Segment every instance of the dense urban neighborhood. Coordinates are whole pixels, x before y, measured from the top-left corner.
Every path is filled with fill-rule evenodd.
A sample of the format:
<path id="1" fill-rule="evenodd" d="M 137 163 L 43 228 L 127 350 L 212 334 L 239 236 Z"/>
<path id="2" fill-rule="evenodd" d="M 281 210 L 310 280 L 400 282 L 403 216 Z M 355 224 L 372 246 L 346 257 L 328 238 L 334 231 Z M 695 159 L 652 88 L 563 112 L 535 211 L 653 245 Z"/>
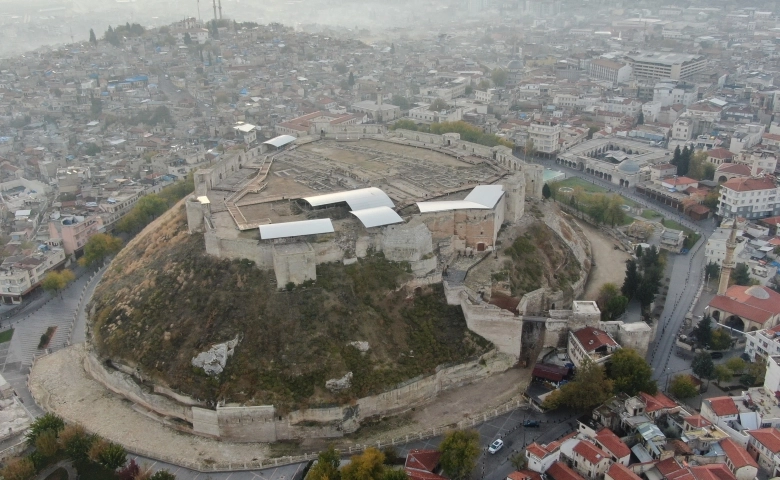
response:
<path id="1" fill-rule="evenodd" d="M 129 1 L 118 0 L 90 17 L 83 5 L 37 6 L 37 14 L 0 13 L 0 204 L 0 476 L 8 480 L 122 479 L 405 480 L 764 480 L 780 476 L 780 89 L 780 14 L 775 3 L 453 0 L 388 5 L 344 0 L 332 6 L 297 1 L 262 7 L 219 1 L 188 6 L 169 24 Z M 301 9 L 300 21 L 279 24 L 274 15 Z M 329 22 L 352 7 L 355 21 Z"/>

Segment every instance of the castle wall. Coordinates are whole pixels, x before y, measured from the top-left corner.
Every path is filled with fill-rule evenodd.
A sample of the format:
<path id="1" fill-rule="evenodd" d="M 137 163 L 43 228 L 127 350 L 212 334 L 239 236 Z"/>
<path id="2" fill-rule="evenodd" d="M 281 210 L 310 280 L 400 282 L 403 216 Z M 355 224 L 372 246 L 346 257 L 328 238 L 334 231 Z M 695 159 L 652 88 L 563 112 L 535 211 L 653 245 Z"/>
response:
<path id="1" fill-rule="evenodd" d="M 238 259 L 247 259 L 255 262 L 258 268 L 263 269 L 269 269 L 273 268 L 273 262 L 272 245 L 265 243 L 259 243 L 258 240 L 241 238 L 231 239 L 226 239 L 218 237 L 215 231 L 207 231 L 204 235 L 207 254 L 216 256 L 221 258 Z"/>
<path id="2" fill-rule="evenodd" d="M 624 348 L 630 348 L 636 350 L 640 356 L 645 357 L 649 348 L 649 345 L 653 337 L 653 332 L 651 327 L 644 322 L 624 323 L 620 321 L 611 321 L 609 322 L 600 322 L 600 328 L 610 334 Z"/>
<path id="3" fill-rule="evenodd" d="M 403 261 L 412 262 L 418 262 L 428 257 L 434 261 L 433 265 L 435 269 L 435 258 L 433 258 L 433 252 L 432 235 L 429 229 L 424 224 L 415 222 L 410 222 L 406 224 L 389 225 L 384 228 L 381 238 L 381 249 L 388 260 L 399 262 Z"/>
<path id="4" fill-rule="evenodd" d="M 316 280 L 315 252 L 308 243 L 300 242 L 289 244 L 274 245 L 272 249 L 273 253 L 273 264 L 278 288 L 282 288 L 289 283 L 297 285 L 301 284 L 308 280 Z"/>
<path id="5" fill-rule="evenodd" d="M 513 356 L 515 360 L 519 359 L 521 348 L 522 326 L 522 318 L 509 311 L 488 303 L 473 304 L 465 294 L 461 294 L 461 307 L 469 329 L 493 343 L 500 352 Z"/>
<path id="6" fill-rule="evenodd" d="M 204 216 L 204 206 L 193 197 L 187 199 L 185 203 L 185 207 L 187 218 L 189 233 L 201 233 L 205 231 Z"/>
<path id="7" fill-rule="evenodd" d="M 225 179 L 232 173 L 243 167 L 247 160 L 260 155 L 260 147 L 256 147 L 245 152 L 224 154 L 218 161 L 208 168 L 198 170 L 194 173 L 195 193 L 195 197 L 200 196 L 207 195 L 208 191 Z"/>
<path id="8" fill-rule="evenodd" d="M 527 164 L 522 167 L 525 175 L 526 187 L 526 194 L 530 197 L 538 200 L 542 199 L 542 191 L 544 183 L 543 176 L 544 166 L 532 164 Z"/>

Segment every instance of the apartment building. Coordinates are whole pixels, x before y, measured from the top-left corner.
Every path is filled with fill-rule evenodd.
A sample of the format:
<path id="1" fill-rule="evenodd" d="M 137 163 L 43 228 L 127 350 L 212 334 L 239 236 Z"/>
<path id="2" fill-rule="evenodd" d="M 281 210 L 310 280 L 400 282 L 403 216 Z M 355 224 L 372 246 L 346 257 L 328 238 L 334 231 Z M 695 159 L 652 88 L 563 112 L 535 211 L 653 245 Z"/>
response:
<path id="1" fill-rule="evenodd" d="M 64 251 L 66 255 L 71 255 L 82 249 L 89 239 L 92 236 L 103 231 L 103 221 L 101 217 L 96 215 L 88 217 L 73 215 L 49 222 L 49 234 L 51 240 L 61 240 Z"/>
<path id="2" fill-rule="evenodd" d="M 720 200 L 718 204 L 717 213 L 721 218 L 733 217 L 735 215 L 749 219 L 755 219 L 776 216 L 780 215 L 780 189 L 775 178 L 771 176 L 764 177 L 734 178 L 722 184 Z"/>
<path id="3" fill-rule="evenodd" d="M 703 72 L 706 67 L 707 63 L 706 57 L 700 55 L 676 53 L 648 52 L 628 55 L 625 57 L 628 64 L 632 68 L 634 77 L 640 80 L 656 80 L 663 79 L 682 80 L 691 78 Z"/>
<path id="4" fill-rule="evenodd" d="M 23 297 L 39 286 L 46 272 L 58 268 L 65 263 L 66 257 L 64 250 L 60 248 L 43 247 L 44 249 L 32 255 L 25 257 L 7 257 L 0 266 L 0 300 L 5 304 L 18 304 L 22 302 Z"/>
<path id="5" fill-rule="evenodd" d="M 528 128 L 528 137 L 533 141 L 534 147 L 538 153 L 548 156 L 553 155 L 559 151 L 559 144 L 561 129 L 559 125 L 549 124 L 533 123 Z"/>
<path id="6" fill-rule="evenodd" d="M 599 59 L 591 61 L 589 69 L 589 75 L 593 78 L 599 80 L 608 81 L 616 85 L 616 84 L 628 82 L 632 73 L 632 69 L 629 65 L 604 58 L 599 58 Z"/>

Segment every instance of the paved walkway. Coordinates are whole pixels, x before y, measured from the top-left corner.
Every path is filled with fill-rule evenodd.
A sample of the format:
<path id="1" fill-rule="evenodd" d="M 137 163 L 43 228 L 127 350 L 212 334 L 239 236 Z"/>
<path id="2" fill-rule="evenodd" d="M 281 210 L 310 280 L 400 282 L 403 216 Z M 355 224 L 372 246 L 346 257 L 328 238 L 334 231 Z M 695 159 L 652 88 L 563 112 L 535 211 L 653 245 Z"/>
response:
<path id="1" fill-rule="evenodd" d="M 44 480 L 52 473 L 59 468 L 65 469 L 68 475 L 68 480 L 76 480 L 78 477 L 78 475 L 72 464 L 71 460 L 63 460 L 54 465 L 49 466 L 41 472 L 36 476 L 36 480 Z"/>

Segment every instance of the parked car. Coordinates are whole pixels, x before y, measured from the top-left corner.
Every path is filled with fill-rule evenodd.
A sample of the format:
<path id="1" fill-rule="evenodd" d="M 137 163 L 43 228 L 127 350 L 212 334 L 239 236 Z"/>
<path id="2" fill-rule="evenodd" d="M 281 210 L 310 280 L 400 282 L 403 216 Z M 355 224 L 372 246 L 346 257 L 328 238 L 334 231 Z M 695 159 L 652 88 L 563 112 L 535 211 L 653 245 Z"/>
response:
<path id="1" fill-rule="evenodd" d="M 526 420 L 523 422 L 523 426 L 529 428 L 539 428 L 540 426 L 540 422 L 536 420 Z"/>
<path id="2" fill-rule="evenodd" d="M 501 439 L 497 439 L 489 446 L 488 451 L 490 454 L 494 454 L 503 448 L 504 444 L 504 443 Z"/>
<path id="3" fill-rule="evenodd" d="M 711 356 L 712 359 L 722 359 L 723 357 L 723 353 L 721 352 L 711 352 L 710 356 Z"/>

